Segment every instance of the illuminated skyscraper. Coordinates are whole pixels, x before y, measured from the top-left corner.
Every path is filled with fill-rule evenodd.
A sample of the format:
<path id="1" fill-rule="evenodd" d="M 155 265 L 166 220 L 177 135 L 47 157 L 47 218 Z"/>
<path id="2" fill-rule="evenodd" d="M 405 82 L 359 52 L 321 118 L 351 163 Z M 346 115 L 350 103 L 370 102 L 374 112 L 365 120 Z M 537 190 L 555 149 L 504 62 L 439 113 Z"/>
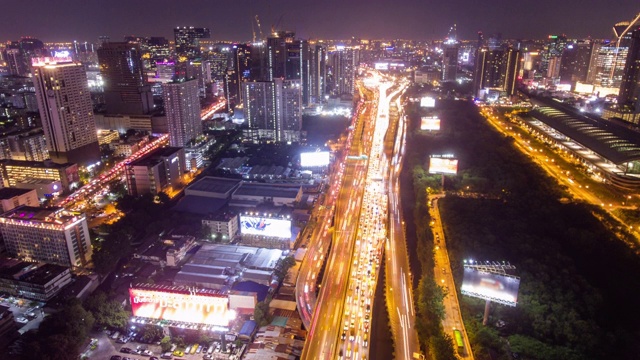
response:
<path id="1" fill-rule="evenodd" d="M 333 84 L 331 91 L 333 95 L 353 95 L 355 89 L 354 85 L 355 81 L 355 75 L 359 62 L 359 49 L 351 47 L 337 46 L 335 51 L 330 54 Z"/>
<path id="2" fill-rule="evenodd" d="M 585 82 L 587 79 L 587 74 L 590 66 L 593 43 L 591 40 L 581 40 L 569 43 L 562 56 L 559 74 L 561 82 L 569 82 L 573 83 L 578 82 Z"/>
<path id="3" fill-rule="evenodd" d="M 55 163 L 72 163 L 89 164 L 99 161 L 100 155 L 93 109 L 88 87 L 87 79 L 83 64 L 72 62 L 70 58 L 37 58 L 33 60 L 34 78 L 34 83 L 42 125 L 45 133 L 49 155 Z"/>
<path id="4" fill-rule="evenodd" d="M 455 23 L 450 29 L 447 37 L 443 43 L 442 77 L 442 81 L 455 81 L 457 77 L 458 60 L 459 44 L 457 40 L 456 29 Z"/>
<path id="5" fill-rule="evenodd" d="M 560 60 L 567 45 L 567 40 L 565 35 L 549 35 L 548 39 L 549 39 L 542 52 L 541 69 L 542 74 L 548 78 L 555 78 L 559 76 Z"/>
<path id="6" fill-rule="evenodd" d="M 631 33 L 631 42 L 629 48 L 618 100 L 618 104 L 623 110 L 635 113 L 640 113 L 640 26 L 636 26 L 634 30 Z"/>
<path id="7" fill-rule="evenodd" d="M 171 146 L 178 147 L 184 147 L 188 143 L 202 134 L 202 127 L 200 115 L 200 111 L 199 88 L 197 79 L 177 79 L 168 83 L 162 84 L 163 96 L 165 110 L 169 132 L 169 141 Z"/>
<path id="8" fill-rule="evenodd" d="M 136 43 L 118 42 L 105 42 L 97 51 L 101 71 L 104 81 L 104 89 L 107 112 L 113 114 L 126 114 L 137 115 L 148 114 L 153 108 L 153 98 L 142 63 L 140 46 Z"/>
<path id="9" fill-rule="evenodd" d="M 476 96 L 480 90 L 487 89 L 496 89 L 509 95 L 513 95 L 515 93 L 521 61 L 520 51 L 512 48 L 491 50 L 483 46 L 478 52 L 478 60 L 477 58 L 474 80 L 474 88 Z"/>
<path id="10" fill-rule="evenodd" d="M 182 27 L 178 27 L 174 29 L 175 45 L 175 52 L 178 57 L 185 57 L 188 59 L 192 59 L 200 56 L 201 52 L 200 50 L 199 39 L 210 38 L 210 29 L 206 28 Z"/>

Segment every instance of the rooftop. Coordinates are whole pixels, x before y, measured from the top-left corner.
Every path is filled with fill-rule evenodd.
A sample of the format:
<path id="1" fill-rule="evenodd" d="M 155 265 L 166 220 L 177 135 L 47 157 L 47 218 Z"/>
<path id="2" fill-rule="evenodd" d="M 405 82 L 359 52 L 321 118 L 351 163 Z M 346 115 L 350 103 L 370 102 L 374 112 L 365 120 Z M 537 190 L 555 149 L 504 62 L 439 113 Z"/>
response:
<path id="1" fill-rule="evenodd" d="M 1 189 L 0 190 L 0 200 L 4 200 L 8 199 L 28 193 L 36 190 L 30 189 L 8 188 L 3 188 Z"/>
<path id="2" fill-rule="evenodd" d="M 231 179 L 216 177 L 207 176 L 199 180 L 188 187 L 188 190 L 210 192 L 220 193 L 224 194 L 232 190 L 236 187 L 242 182 L 236 179 Z"/>
<path id="3" fill-rule="evenodd" d="M 64 169 L 77 164 L 70 163 L 59 164 L 48 161 L 38 162 L 40 161 L 12 160 L 0 160 L 0 164 L 2 164 L 5 166 L 21 167 L 36 168 L 62 169 Z"/>
<path id="4" fill-rule="evenodd" d="M 0 221 L 6 219 L 22 221 L 26 221 L 30 224 L 34 222 L 57 225 L 62 225 L 79 220 L 84 217 L 84 215 L 67 211 L 62 208 L 45 208 L 25 206 L 20 206 L 4 214 L 0 215 Z"/>
<path id="5" fill-rule="evenodd" d="M 166 158 L 172 156 L 184 148 L 180 147 L 163 147 L 155 150 L 151 152 L 139 159 L 128 164 L 134 166 L 145 166 L 154 165 L 162 161 Z"/>
<path id="6" fill-rule="evenodd" d="M 0 261 L 0 278 L 17 280 L 23 282 L 40 285 L 45 285 L 53 279 L 68 270 L 67 267 L 51 264 L 29 262 L 8 258 L 2 258 Z"/>
<path id="7" fill-rule="evenodd" d="M 551 100 L 536 98 L 531 101 L 540 106 L 529 113 L 530 116 L 544 123 L 560 132 L 612 162 L 616 164 L 640 160 L 640 134 L 616 123 L 602 119 L 580 114 L 567 106 Z"/>
<path id="8" fill-rule="evenodd" d="M 233 195 L 246 196 L 272 197 L 289 198 L 296 198 L 300 190 L 299 186 L 295 187 L 291 187 L 283 186 L 260 184 L 246 183 L 242 183 L 234 193 Z"/>

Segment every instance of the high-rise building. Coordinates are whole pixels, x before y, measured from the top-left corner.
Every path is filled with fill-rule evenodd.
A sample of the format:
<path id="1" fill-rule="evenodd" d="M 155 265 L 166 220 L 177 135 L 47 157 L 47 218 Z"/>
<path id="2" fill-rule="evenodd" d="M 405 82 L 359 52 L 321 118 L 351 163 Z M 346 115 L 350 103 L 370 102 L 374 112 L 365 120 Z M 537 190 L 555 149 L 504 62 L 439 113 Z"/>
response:
<path id="1" fill-rule="evenodd" d="M 169 41 L 164 37 L 150 37 L 148 42 L 150 61 L 151 66 L 155 65 L 158 62 L 164 62 L 170 58 L 170 52 Z"/>
<path id="2" fill-rule="evenodd" d="M 337 46 L 335 51 L 329 55 L 331 59 L 332 78 L 333 82 L 332 86 L 331 93 L 338 96 L 343 95 L 353 95 L 355 90 L 354 84 L 355 82 L 355 75 L 359 61 L 359 49 L 350 47 Z"/>
<path id="3" fill-rule="evenodd" d="M 478 51 L 478 58 L 476 64 L 474 80 L 474 88 L 476 96 L 480 90 L 487 89 L 495 89 L 499 90 L 507 95 L 514 95 L 516 88 L 518 75 L 520 67 L 520 51 L 510 48 L 494 50 L 490 50 L 485 46 Z"/>
<path id="4" fill-rule="evenodd" d="M 199 40 L 205 38 L 210 38 L 210 29 L 206 28 L 184 27 L 178 27 L 174 29 L 175 45 L 175 52 L 178 57 L 185 57 L 188 59 L 192 59 L 200 56 L 201 54 Z"/>
<path id="5" fill-rule="evenodd" d="M 459 42 L 457 41 L 456 24 L 454 24 L 450 29 L 447 37 L 443 43 L 442 77 L 442 81 L 455 81 L 457 77 L 458 61 L 459 46 Z"/>
<path id="6" fill-rule="evenodd" d="M 86 217 L 77 213 L 71 213 L 61 208 L 45 208 L 22 206 L 0 215 L 0 229 L 9 255 L 31 261 L 39 261 L 47 263 L 73 267 L 85 267 L 91 258 L 92 250 Z"/>
<path id="7" fill-rule="evenodd" d="M 142 54 L 138 43 L 118 42 L 109 42 L 103 44 L 97 51 L 102 75 L 104 82 L 104 93 L 107 112 L 113 114 L 128 114 L 137 115 L 148 114 L 153 108 L 153 98 L 144 69 L 141 58 Z"/>
<path id="8" fill-rule="evenodd" d="M 242 83 L 245 117 L 252 137 L 258 141 L 294 142 L 300 140 L 302 108 L 301 80 L 290 80 L 276 79 L 272 81 L 266 81 L 246 82 Z"/>
<path id="9" fill-rule="evenodd" d="M 617 47 L 615 41 L 610 41 L 606 40 L 601 42 L 595 42 L 593 47 L 590 67 L 587 78 L 587 82 L 591 83 L 597 86 L 606 88 L 619 89 L 622 79 L 628 51 L 628 47 Z"/>
<path id="10" fill-rule="evenodd" d="M 169 132 L 169 141 L 171 146 L 178 147 L 182 147 L 202 134 L 202 125 L 200 115 L 200 102 L 198 81 L 195 79 L 177 79 L 168 83 L 162 84 L 163 99 Z"/>
<path id="11" fill-rule="evenodd" d="M 593 42 L 590 40 L 579 40 L 568 44 L 561 58 L 561 61 L 559 73 L 560 81 L 573 83 L 580 82 L 586 82 L 592 56 Z"/>
<path id="12" fill-rule="evenodd" d="M 560 60 L 567 45 L 567 39 L 565 35 L 549 35 L 548 40 L 542 52 L 541 67 L 541 73 L 548 78 L 555 78 L 559 76 Z"/>
<path id="13" fill-rule="evenodd" d="M 327 82 L 326 77 L 326 65 L 327 51 L 326 46 L 319 44 L 312 45 L 311 44 L 309 47 L 310 60 L 309 58 L 309 73 L 308 77 L 309 91 L 309 98 L 308 103 L 315 104 L 319 104 L 325 100 Z"/>
<path id="14" fill-rule="evenodd" d="M 631 37 L 632 39 L 630 44 L 622 81 L 618 98 L 618 106 L 624 111 L 636 113 L 640 113 L 640 26 L 636 26 L 631 33 L 632 33 Z"/>
<path id="15" fill-rule="evenodd" d="M 100 153 L 93 110 L 86 74 L 83 64 L 72 62 L 70 58 L 38 58 L 33 60 L 34 76 L 34 83 L 42 125 L 45 133 L 50 158 L 57 163 L 72 163 L 88 164 L 97 162 L 100 158 Z"/>

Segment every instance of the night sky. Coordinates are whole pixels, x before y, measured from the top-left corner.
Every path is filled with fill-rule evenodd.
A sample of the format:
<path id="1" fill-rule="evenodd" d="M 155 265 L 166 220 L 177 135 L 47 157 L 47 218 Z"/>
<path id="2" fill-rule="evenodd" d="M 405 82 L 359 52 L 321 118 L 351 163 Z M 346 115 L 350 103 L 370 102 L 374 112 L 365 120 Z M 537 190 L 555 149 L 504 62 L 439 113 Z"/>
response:
<path id="1" fill-rule="evenodd" d="M 488 34 L 501 32 L 504 38 L 543 38 L 550 34 L 564 33 L 569 37 L 611 38 L 611 26 L 617 22 L 631 19 L 640 12 L 640 2 L 636 0 L 438 0 L 338 0 L 144 0 L 24 0 L 20 1 L 2 1 L 3 16 L 0 25 L 0 41 L 16 40 L 23 36 L 33 36 L 45 41 L 96 41 L 98 36 L 107 35 L 114 39 L 121 39 L 123 35 L 165 36 L 173 40 L 172 27 L 179 26 L 210 27 L 213 39 L 243 41 L 251 40 L 252 34 L 252 21 L 255 14 L 259 14 L 264 34 L 268 33 L 271 26 L 280 20 L 280 28 L 295 31 L 302 38 L 346 39 L 354 36 L 364 38 L 400 38 L 422 40 L 443 38 L 452 24 L 457 23 L 459 39 L 475 39 L 478 30 Z"/>

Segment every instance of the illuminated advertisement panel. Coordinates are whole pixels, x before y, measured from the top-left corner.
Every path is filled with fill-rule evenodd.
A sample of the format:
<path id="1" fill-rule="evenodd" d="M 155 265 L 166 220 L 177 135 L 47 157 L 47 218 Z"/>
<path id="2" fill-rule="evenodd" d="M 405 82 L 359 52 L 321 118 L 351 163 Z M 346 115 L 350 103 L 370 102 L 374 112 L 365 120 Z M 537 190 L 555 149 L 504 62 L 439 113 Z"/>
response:
<path id="1" fill-rule="evenodd" d="M 421 97 L 420 106 L 423 107 L 435 107 L 435 98 L 431 97 L 423 97 L 422 99 Z"/>
<path id="2" fill-rule="evenodd" d="M 230 312 L 228 308 L 228 299 L 226 296 L 222 297 L 198 294 L 186 294 L 144 289 L 129 288 L 133 316 L 173 321 L 186 322 L 211 325 L 222 326 L 226 327 L 233 316 L 233 312 Z"/>
<path id="3" fill-rule="evenodd" d="M 440 120 L 438 117 L 432 116 L 430 117 L 422 117 L 421 120 L 421 125 L 420 129 L 423 130 L 436 130 L 434 131 L 440 130 Z"/>
<path id="4" fill-rule="evenodd" d="M 326 151 L 322 152 L 309 152 L 300 154 L 301 160 L 301 167 L 314 167 L 327 166 L 330 162 L 330 153 Z"/>
<path id="5" fill-rule="evenodd" d="M 375 69 L 378 70 L 388 70 L 389 68 L 389 63 L 375 63 L 374 66 Z"/>
<path id="6" fill-rule="evenodd" d="M 256 235 L 269 237 L 288 238 L 290 239 L 292 235 L 291 226 L 291 221 L 289 220 L 250 216 L 240 215 L 240 230 L 242 235 Z"/>
<path id="7" fill-rule="evenodd" d="M 475 268 L 465 267 L 464 270 L 463 282 L 461 288 L 461 294 L 492 301 L 511 306 L 516 306 L 517 302 L 518 292 L 520 280 L 519 278 L 481 271 Z"/>
<path id="8" fill-rule="evenodd" d="M 430 158 L 429 173 L 432 174 L 453 174 L 453 175 L 457 174 L 458 164 L 458 160 L 451 158 L 444 158 L 433 157 Z"/>

